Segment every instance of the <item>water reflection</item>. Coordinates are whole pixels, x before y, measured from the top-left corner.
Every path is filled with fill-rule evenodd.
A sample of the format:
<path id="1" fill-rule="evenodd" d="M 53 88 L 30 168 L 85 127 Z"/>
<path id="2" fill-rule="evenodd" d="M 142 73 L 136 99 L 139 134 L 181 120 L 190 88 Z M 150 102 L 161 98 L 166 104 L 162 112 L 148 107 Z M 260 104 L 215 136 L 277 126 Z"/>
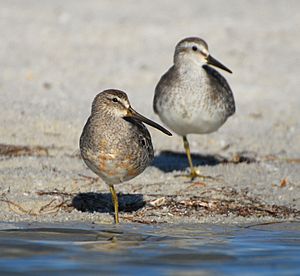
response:
<path id="1" fill-rule="evenodd" d="M 62 275 L 90 275 L 103 273 L 132 274 L 142 273 L 148 275 L 159 273 L 172 274 L 180 273 L 194 275 L 224 274 L 239 275 L 243 273 L 250 274 L 297 274 L 300 268 L 300 224 L 282 224 L 251 227 L 236 227 L 208 225 L 171 225 L 147 226 L 134 225 L 108 226 L 80 226 L 83 228 L 62 228 L 50 226 L 19 229 L 9 229 L 0 231 L 0 273 L 5 274 L 21 272 L 30 275 L 58 272 Z"/>

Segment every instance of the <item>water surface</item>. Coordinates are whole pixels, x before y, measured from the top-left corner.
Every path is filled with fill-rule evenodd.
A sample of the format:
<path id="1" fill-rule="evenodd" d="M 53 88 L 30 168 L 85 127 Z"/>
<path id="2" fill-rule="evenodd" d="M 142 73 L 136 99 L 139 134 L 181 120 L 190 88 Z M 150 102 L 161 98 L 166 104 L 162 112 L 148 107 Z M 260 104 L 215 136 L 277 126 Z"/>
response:
<path id="1" fill-rule="evenodd" d="M 0 275 L 52 275 L 56 274 L 63 275 L 131 275 L 135 274 L 150 275 L 158 274 L 171 275 L 300 275 L 300 223 L 286 223 L 255 226 L 223 226 L 196 224 L 190 225 L 170 225 L 170 224 L 150 226 L 130 224 L 117 226 L 97 225 L 10 225 L 2 225 L 0 233 Z"/>

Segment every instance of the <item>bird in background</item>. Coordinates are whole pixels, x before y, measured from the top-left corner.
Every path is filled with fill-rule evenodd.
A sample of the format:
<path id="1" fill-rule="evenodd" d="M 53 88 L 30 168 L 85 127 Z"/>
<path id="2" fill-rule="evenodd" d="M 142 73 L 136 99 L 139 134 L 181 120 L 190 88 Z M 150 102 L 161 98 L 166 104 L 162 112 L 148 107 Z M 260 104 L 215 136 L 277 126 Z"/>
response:
<path id="1" fill-rule="evenodd" d="M 202 175 L 195 168 L 193 164 L 187 134 L 205 134 L 217 131 L 235 111 L 235 103 L 232 91 L 225 78 L 216 70 L 212 66 L 219 68 L 229 73 L 233 73 L 210 54 L 207 43 L 203 39 L 196 37 L 189 37 L 182 40 L 176 45 L 174 57 L 174 64 L 160 79 L 155 89 L 153 104 L 154 111 L 165 125 L 183 138 L 183 142 L 190 168 L 190 172 L 189 176 L 192 180 L 197 177 L 212 178 L 212 177 Z"/>
<path id="2" fill-rule="evenodd" d="M 150 134 L 143 123 L 145 123 L 157 129 L 170 136 L 173 134 L 158 124 L 143 116 L 134 110 L 131 106 L 126 93 L 115 89 L 108 89 L 98 94 L 94 99 L 92 105 L 91 113 L 83 129 L 80 139 L 80 150 L 82 158 L 88 167 L 96 174 L 109 186 L 114 206 L 115 223 L 119 223 L 118 206 L 118 198 L 114 186 L 115 185 L 131 179 L 142 173 L 153 159 L 154 153 Z"/>

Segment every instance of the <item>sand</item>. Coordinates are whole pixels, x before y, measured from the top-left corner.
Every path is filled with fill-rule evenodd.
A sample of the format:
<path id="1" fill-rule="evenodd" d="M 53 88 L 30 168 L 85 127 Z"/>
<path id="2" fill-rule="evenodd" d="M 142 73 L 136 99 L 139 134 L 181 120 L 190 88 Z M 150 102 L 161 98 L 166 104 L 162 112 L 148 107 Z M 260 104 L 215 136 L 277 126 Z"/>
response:
<path id="1" fill-rule="evenodd" d="M 108 187 L 85 166 L 79 155 L 78 142 L 83 126 L 89 114 L 92 100 L 97 93 L 108 88 L 118 88 L 126 91 L 134 108 L 154 120 L 161 122 L 151 109 L 154 88 L 160 77 L 171 65 L 175 45 L 182 38 L 193 35 L 204 38 L 208 42 L 211 54 L 232 70 L 232 75 L 222 72 L 232 87 L 236 101 L 237 111 L 218 132 L 207 135 L 190 135 L 190 142 L 196 166 L 203 174 L 217 177 L 217 180 L 196 180 L 192 183 L 183 177 L 175 177 L 188 169 L 181 138 L 175 135 L 169 139 L 159 132 L 150 128 L 156 156 L 152 165 L 142 174 L 129 182 L 116 186 L 121 202 L 120 220 L 124 223 L 138 222 L 142 223 L 179 222 L 232 223 L 265 222 L 298 220 L 300 215 L 300 98 L 299 90 L 300 38 L 299 1 L 198 1 L 57 1 L 21 1 L 7 0 L 0 3 L 0 101 L 1 105 L 0 144 L 0 222 L 28 222 L 65 223 L 69 221 L 92 223 L 111 223 L 113 219 Z"/>

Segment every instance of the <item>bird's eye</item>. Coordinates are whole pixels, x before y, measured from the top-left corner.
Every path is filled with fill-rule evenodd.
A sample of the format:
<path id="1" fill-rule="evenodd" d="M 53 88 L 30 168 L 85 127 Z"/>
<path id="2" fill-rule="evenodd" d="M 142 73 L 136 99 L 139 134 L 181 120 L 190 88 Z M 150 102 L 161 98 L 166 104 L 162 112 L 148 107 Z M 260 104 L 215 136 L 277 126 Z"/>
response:
<path id="1" fill-rule="evenodd" d="M 112 101 L 116 103 L 117 101 L 118 103 L 118 99 L 114 97 L 112 100 Z"/>
<path id="2" fill-rule="evenodd" d="M 197 46 L 193 46 L 192 49 L 193 51 L 197 51 L 198 50 Z"/>

